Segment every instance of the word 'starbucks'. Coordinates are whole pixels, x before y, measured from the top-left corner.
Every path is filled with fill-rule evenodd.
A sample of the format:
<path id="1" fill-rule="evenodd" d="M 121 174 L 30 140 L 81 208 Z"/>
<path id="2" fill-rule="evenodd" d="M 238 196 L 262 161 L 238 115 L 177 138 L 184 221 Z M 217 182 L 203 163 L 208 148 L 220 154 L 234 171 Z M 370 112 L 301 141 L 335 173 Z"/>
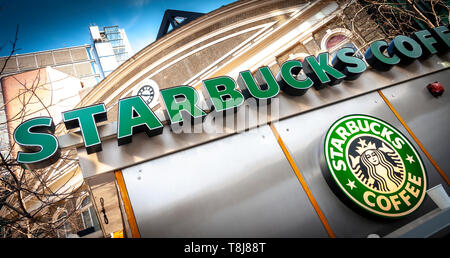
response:
<path id="1" fill-rule="evenodd" d="M 312 87 L 318 90 L 338 84 L 344 80 L 350 81 L 355 80 L 366 70 L 366 63 L 356 55 L 354 48 L 340 48 L 330 65 L 328 52 L 320 53 L 316 56 L 307 56 L 304 61 L 292 60 L 287 61 L 281 65 L 280 70 L 276 77 L 268 67 L 261 67 L 253 74 L 249 71 L 241 71 L 236 82 L 232 77 L 224 76 L 203 80 L 203 94 L 211 111 L 218 112 L 224 112 L 230 110 L 236 110 L 249 98 L 254 99 L 258 103 L 270 103 L 271 99 L 276 97 L 281 91 L 288 95 L 299 96 L 304 94 Z M 380 71 L 389 71 L 394 65 L 401 64 L 407 65 L 417 59 L 424 59 L 434 54 L 447 51 L 450 47 L 450 31 L 445 25 L 428 30 L 422 30 L 415 33 L 412 38 L 401 35 L 394 38 L 390 43 L 380 40 L 372 42 L 364 56 L 368 64 L 374 69 Z M 19 163 L 28 168 L 42 168 L 52 164 L 59 159 L 60 151 L 58 143 L 53 136 L 52 126 L 53 120 L 48 117 L 41 117 L 22 123 L 14 133 L 15 142 L 26 152 L 19 152 L 17 158 Z M 164 127 L 154 113 L 140 97 L 132 97 L 119 100 L 117 143 L 121 145 L 131 143 L 133 135 L 145 132 L 150 138 L 162 133 Z M 64 123 L 67 129 L 73 129 L 80 128 L 87 153 L 90 154 L 102 151 L 101 141 L 97 128 L 97 123 L 107 120 L 106 106 L 102 103 L 96 105 L 63 112 Z M 182 112 L 190 116 L 195 121 L 202 121 L 207 113 L 198 106 L 199 94 L 195 89 L 187 85 L 183 85 L 162 90 L 161 94 L 164 105 L 164 112 L 171 124 L 181 124 L 183 120 Z M 373 202 L 374 195 L 365 195 L 368 201 Z M 374 202 L 383 202 L 383 197 L 376 197 Z M 390 202 L 392 207 L 396 207 L 397 203 L 396 199 Z M 336 161 L 342 167 L 343 161 Z M 301 76 L 302 69 L 305 76 Z M 392 189 L 388 183 L 387 188 Z"/>
<path id="2" fill-rule="evenodd" d="M 384 121 L 365 115 L 352 115 L 341 118 L 332 125 L 326 135 L 324 145 L 324 152 L 326 164 L 325 175 L 329 184 L 336 192 L 338 196 L 342 196 L 367 211 L 380 216 L 393 218 L 402 217 L 409 214 L 418 208 L 424 199 L 427 182 L 426 172 L 420 157 L 410 142 L 396 129 Z"/>

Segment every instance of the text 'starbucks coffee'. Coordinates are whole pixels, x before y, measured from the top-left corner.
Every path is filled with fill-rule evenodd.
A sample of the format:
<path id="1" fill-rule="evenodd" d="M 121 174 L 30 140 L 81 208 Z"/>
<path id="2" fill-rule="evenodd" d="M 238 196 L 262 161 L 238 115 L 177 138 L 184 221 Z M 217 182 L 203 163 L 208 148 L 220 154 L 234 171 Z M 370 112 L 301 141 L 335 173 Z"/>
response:
<path id="1" fill-rule="evenodd" d="M 340 118 L 331 126 L 325 136 L 323 153 L 325 157 L 326 168 L 324 172 L 327 177 L 329 183 L 339 196 L 343 196 L 353 203 L 367 211 L 380 216 L 393 218 L 402 217 L 411 213 L 419 207 L 425 197 L 427 181 L 426 171 L 421 159 L 416 150 L 405 136 L 391 125 L 379 119 L 365 115 L 351 115 Z"/>

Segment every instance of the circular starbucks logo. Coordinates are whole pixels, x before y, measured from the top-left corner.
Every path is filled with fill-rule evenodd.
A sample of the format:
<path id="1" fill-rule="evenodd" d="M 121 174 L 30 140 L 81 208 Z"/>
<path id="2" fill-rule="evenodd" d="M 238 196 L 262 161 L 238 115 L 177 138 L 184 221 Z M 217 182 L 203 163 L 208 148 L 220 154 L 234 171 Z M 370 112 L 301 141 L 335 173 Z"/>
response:
<path id="1" fill-rule="evenodd" d="M 332 125 L 325 136 L 324 147 L 324 154 L 326 165 L 326 175 L 332 180 L 327 180 L 339 196 L 343 196 L 348 200 L 367 211 L 380 216 L 393 218 L 408 215 L 419 207 L 425 197 L 427 180 L 425 168 L 420 157 L 415 149 L 406 137 L 391 125 L 379 119 L 365 115 L 350 115 L 340 119 Z"/>

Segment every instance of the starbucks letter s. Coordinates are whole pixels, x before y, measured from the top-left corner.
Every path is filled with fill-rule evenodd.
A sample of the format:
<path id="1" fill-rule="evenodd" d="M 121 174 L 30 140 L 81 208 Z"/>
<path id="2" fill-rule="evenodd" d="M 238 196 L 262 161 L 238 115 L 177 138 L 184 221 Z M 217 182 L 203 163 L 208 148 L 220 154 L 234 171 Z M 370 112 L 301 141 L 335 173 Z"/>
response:
<path id="1" fill-rule="evenodd" d="M 14 140 L 25 152 L 18 151 L 17 160 L 23 166 L 28 169 L 36 169 L 48 166 L 56 162 L 60 156 L 60 150 L 58 140 L 53 134 L 55 130 L 55 126 L 51 117 L 38 117 L 26 121 L 19 125 L 14 132 Z"/>

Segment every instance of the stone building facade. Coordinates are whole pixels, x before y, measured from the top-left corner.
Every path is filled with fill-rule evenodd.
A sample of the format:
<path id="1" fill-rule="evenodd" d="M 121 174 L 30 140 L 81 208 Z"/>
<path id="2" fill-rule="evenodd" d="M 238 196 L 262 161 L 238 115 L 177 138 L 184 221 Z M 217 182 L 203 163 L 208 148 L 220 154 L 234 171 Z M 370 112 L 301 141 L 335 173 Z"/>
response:
<path id="1" fill-rule="evenodd" d="M 162 89 L 180 85 L 190 85 L 200 89 L 202 80 L 219 75 L 227 75 L 237 79 L 237 73 L 241 68 L 255 70 L 261 66 L 269 66 L 274 74 L 278 72 L 280 65 L 290 58 L 300 58 L 328 51 L 327 43 L 332 41 L 333 51 L 349 43 L 363 54 L 369 43 L 377 39 L 387 38 L 375 22 L 366 15 L 360 15 L 364 20 L 354 20 L 355 14 L 361 12 L 361 5 L 356 1 L 298 1 L 239 1 L 220 8 L 197 19 L 172 32 L 151 44 L 132 57 L 92 90 L 79 105 L 84 106 L 94 103 L 104 102 L 112 112 L 109 118 L 114 120 L 117 112 L 117 100 L 131 95 L 134 88 L 140 87 L 139 83 L 147 78 L 153 81 Z M 281 46 L 272 46 L 271 52 L 261 53 L 261 50 L 275 42 Z M 280 36 L 288 36 L 284 42 L 276 41 Z M 252 56 L 251 63 L 244 61 Z M 239 66 L 245 63 L 247 67 Z M 258 60 L 254 59 L 258 53 Z"/>

